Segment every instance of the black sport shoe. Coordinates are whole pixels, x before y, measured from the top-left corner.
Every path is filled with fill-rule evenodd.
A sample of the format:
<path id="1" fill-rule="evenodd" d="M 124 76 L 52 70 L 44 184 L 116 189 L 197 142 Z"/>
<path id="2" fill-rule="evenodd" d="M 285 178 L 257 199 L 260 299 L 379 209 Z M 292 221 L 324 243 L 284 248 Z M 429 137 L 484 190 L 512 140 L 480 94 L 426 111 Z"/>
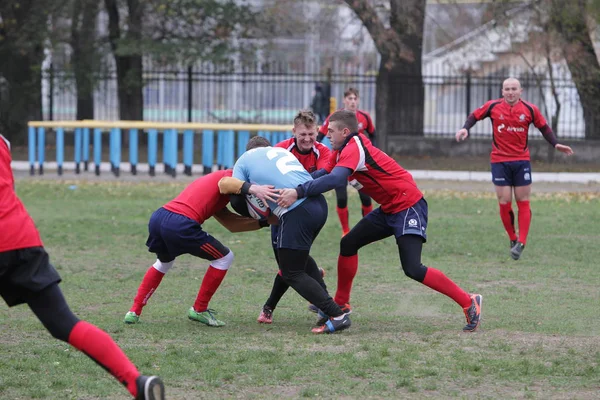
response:
<path id="1" fill-rule="evenodd" d="M 315 327 L 311 331 L 316 334 L 328 334 L 341 331 L 347 329 L 351 326 L 351 322 L 348 314 L 344 314 L 342 318 L 338 320 L 331 318 L 326 321 L 323 325 Z"/>
<path id="2" fill-rule="evenodd" d="M 518 241 L 516 240 L 510 240 L 510 249 L 511 249 L 516 245 Z"/>
<path id="3" fill-rule="evenodd" d="M 479 327 L 481 320 L 481 316 L 482 296 L 479 294 L 470 294 L 471 302 L 471 306 L 464 309 L 464 311 L 467 323 L 463 330 L 463 331 L 468 332 L 474 332 Z"/>
<path id="4" fill-rule="evenodd" d="M 138 390 L 136 400 L 165 400 L 165 390 L 164 385 L 162 381 L 159 377 L 155 376 L 144 376 L 142 375 L 137 378 L 136 382 Z"/>
<path id="5" fill-rule="evenodd" d="M 520 257 L 523 251 L 525 246 L 523 243 L 519 242 L 518 242 L 511 248 L 510 252 L 511 256 L 514 260 L 519 260 Z"/>

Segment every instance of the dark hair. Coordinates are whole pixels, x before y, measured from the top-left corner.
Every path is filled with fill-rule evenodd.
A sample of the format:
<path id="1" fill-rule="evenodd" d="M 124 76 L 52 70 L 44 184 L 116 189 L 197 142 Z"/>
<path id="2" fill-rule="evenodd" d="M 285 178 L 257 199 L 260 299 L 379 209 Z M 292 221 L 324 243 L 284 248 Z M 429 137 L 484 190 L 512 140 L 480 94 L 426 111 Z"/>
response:
<path id="1" fill-rule="evenodd" d="M 344 128 L 348 128 L 352 134 L 353 133 L 358 132 L 358 123 L 355 112 L 347 110 L 338 110 L 333 113 L 329 118 L 329 124 L 336 122 L 338 128 L 342 129 Z"/>
<path id="2" fill-rule="evenodd" d="M 303 125 L 308 126 L 312 126 L 317 124 L 317 119 L 315 115 L 311 110 L 303 109 L 298 112 L 294 118 L 293 123 L 294 121 L 294 126 Z"/>
<path id="3" fill-rule="evenodd" d="M 251 138 L 247 144 L 246 149 L 246 151 L 256 148 L 263 147 L 267 147 L 271 146 L 271 144 L 269 140 L 263 137 L 259 136 L 255 136 Z"/>
<path id="4" fill-rule="evenodd" d="M 358 89 L 351 87 L 349 87 L 344 93 L 344 98 L 349 96 L 349 95 L 353 94 L 357 97 L 359 97 L 359 93 Z"/>

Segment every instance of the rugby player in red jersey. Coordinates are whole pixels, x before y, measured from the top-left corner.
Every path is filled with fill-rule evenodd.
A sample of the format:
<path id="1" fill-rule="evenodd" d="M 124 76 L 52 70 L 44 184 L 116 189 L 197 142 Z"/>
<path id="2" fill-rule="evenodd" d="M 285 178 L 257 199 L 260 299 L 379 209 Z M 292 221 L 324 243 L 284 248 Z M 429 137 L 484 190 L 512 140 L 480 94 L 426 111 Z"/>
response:
<path id="1" fill-rule="evenodd" d="M 391 236 L 395 237 L 403 270 L 407 276 L 449 297 L 461 306 L 468 322 L 462 331 L 474 331 L 479 327 L 481 316 L 482 295 L 470 294 L 462 289 L 439 270 L 423 265 L 421 261 L 422 246 L 426 239 L 428 211 L 427 203 L 410 174 L 385 153 L 373 146 L 367 138 L 358 132 L 358 124 L 355 113 L 345 110 L 340 110 L 331 115 L 327 134 L 334 150 L 329 167 L 322 172 L 322 176 L 291 189 L 281 190 L 278 202 L 279 206 L 286 207 L 297 199 L 325 192 L 349 180 L 351 185 L 372 197 L 381 206 L 364 217 L 341 239 L 338 263 L 338 286 L 334 300 L 345 313 L 350 312 L 351 308 L 349 304 L 352 284 L 358 268 L 358 250 L 366 245 Z"/>
<path id="2" fill-rule="evenodd" d="M 293 137 L 278 143 L 273 147 L 278 147 L 283 148 L 291 152 L 300 162 L 305 169 L 310 173 L 323 169 L 328 165 L 331 152 L 328 147 L 316 141 L 317 131 L 317 119 L 313 112 L 309 110 L 301 110 L 294 118 L 294 125 L 292 131 Z M 257 321 L 261 323 L 271 324 L 273 320 L 273 312 L 278 303 L 289 287 L 282 277 L 280 270 L 274 281 L 271 293 L 263 307 Z M 309 254 L 306 269 L 307 274 L 308 274 L 320 283 L 322 287 L 326 289 L 326 286 L 323 280 L 324 271 L 318 267 L 314 259 Z M 275 257 L 278 262 L 277 241 L 279 229 L 279 225 L 271 225 L 271 231 L 272 243 Z M 313 312 L 318 312 L 315 306 L 309 304 L 309 310 Z"/>
<path id="3" fill-rule="evenodd" d="M 463 127 L 456 134 L 456 141 L 463 141 L 468 137 L 470 128 L 474 126 L 476 122 L 489 117 L 492 123 L 492 141 L 491 164 L 492 179 L 498 197 L 500 218 L 510 239 L 510 255 L 515 261 L 520 258 L 526 244 L 532 216 L 530 206 L 530 200 L 532 177 L 528 139 L 529 127 L 531 123 L 539 129 L 545 139 L 557 150 L 568 155 L 573 155 L 573 150 L 568 146 L 559 144 L 552 130 L 536 106 L 521 99 L 522 89 L 519 81 L 514 78 L 508 78 L 503 83 L 502 92 L 503 98 L 489 101 L 469 115 Z M 513 191 L 518 210 L 518 236 L 515 226 L 515 221 L 512 205 Z"/>
<path id="4" fill-rule="evenodd" d="M 72 313 L 58 285 L 61 279 L 58 273 L 50 263 L 38 231 L 23 204 L 15 194 L 9 143 L 0 133 L 0 295 L 10 307 L 26 303 L 48 331 L 57 339 L 68 343 L 85 354 L 110 373 L 137 399 L 164 399 L 164 386 L 160 378 L 153 376 L 142 376 L 134 365 L 106 332 L 87 322 L 80 320 Z"/>
<path id="5" fill-rule="evenodd" d="M 211 326 L 222 326 L 226 324 L 214 316 L 215 312 L 207 307 L 209 302 L 223 280 L 234 259 L 233 251 L 202 229 L 202 225 L 208 218 L 213 217 L 231 232 L 239 232 L 256 230 L 269 224 L 265 221 L 259 221 L 232 213 L 226 207 L 230 200 L 230 196 L 220 194 L 217 184 L 221 178 L 232 176 L 232 170 L 228 169 L 210 173 L 197 179 L 189 185 L 175 198 L 154 212 L 148 223 L 149 235 L 146 243 L 149 251 L 156 254 L 157 260 L 147 271 L 138 289 L 132 306 L 125 316 L 124 323 L 133 324 L 138 322 L 143 308 L 151 296 L 157 289 L 164 276 L 173 266 L 176 257 L 186 253 L 210 261 L 194 304 L 188 311 L 189 319 Z"/>
<path id="6" fill-rule="evenodd" d="M 365 111 L 358 109 L 359 99 L 359 91 L 351 87 L 344 92 L 344 110 L 348 110 L 355 113 L 358 123 L 358 133 L 367 135 L 372 144 L 376 145 L 375 127 L 372 120 L 371 116 Z M 349 230 L 349 214 L 347 206 L 347 185 L 342 185 L 341 187 L 335 188 L 337 201 L 337 205 L 336 209 L 342 229 L 342 235 L 345 235 Z M 361 209 L 363 217 L 373 210 L 371 199 L 367 194 L 359 191 L 359 195 L 361 203 Z M 328 134 L 329 116 L 319 130 L 317 141 L 321 142 L 324 136 Z"/>

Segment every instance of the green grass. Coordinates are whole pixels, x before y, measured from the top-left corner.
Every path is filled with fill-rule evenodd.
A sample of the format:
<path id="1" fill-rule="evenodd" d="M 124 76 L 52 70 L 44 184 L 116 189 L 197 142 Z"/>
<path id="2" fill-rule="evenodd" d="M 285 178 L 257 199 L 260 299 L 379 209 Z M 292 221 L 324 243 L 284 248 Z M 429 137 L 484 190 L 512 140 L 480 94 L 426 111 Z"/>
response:
<path id="1" fill-rule="evenodd" d="M 464 317 L 459 307 L 451 300 L 403 276 L 393 239 L 375 243 L 361 250 L 359 271 L 353 293 L 352 329 L 336 335 L 314 336 L 309 331 L 316 318 L 306 310 L 307 303 L 291 290 L 274 313 L 274 325 L 261 327 L 255 320 L 269 292 L 276 269 L 266 228 L 256 233 L 230 234 L 211 219 L 204 228 L 232 248 L 237 258 L 211 304 L 228 326 L 213 329 L 187 320 L 186 313 L 194 300 L 208 263 L 189 256 L 180 257 L 147 306 L 138 325 L 126 327 L 121 321 L 147 268 L 155 261 L 146 248 L 147 221 L 152 211 L 176 195 L 184 187 L 180 184 L 149 184 L 18 181 L 17 190 L 37 224 L 52 261 L 64 279 L 61 286 L 74 313 L 108 331 L 144 374 L 158 374 L 164 378 L 170 399 L 265 398 L 499 398 L 576 399 L 597 398 L 600 375 L 600 270 L 597 262 L 600 257 L 600 201 L 597 194 L 539 194 L 532 199 L 533 221 L 527 248 L 518 263 L 508 257 L 508 241 L 499 220 L 496 201 L 490 193 L 429 192 L 429 242 L 424 246 L 423 263 L 440 269 L 467 290 L 484 294 L 483 330 L 474 334 L 463 334 Z M 0 309 L 0 399 L 126 399 L 127 391 L 84 355 L 49 336 L 26 306 Z M 326 280 L 333 294 L 336 284 L 336 266 L 340 229 L 333 207 L 328 222 L 312 251 L 316 261 L 327 270 Z M 351 223 L 358 221 L 358 197 L 350 190 Z"/>

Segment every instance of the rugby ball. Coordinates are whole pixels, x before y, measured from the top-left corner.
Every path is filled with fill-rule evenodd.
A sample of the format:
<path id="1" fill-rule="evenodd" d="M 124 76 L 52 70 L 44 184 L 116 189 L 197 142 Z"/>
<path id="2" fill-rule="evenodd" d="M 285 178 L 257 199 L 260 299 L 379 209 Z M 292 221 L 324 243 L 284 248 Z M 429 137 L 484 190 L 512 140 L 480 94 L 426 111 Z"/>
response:
<path id="1" fill-rule="evenodd" d="M 268 218 L 271 211 L 268 205 L 256 196 L 251 194 L 246 194 L 246 203 L 250 216 L 255 219 L 259 220 L 263 220 Z"/>

